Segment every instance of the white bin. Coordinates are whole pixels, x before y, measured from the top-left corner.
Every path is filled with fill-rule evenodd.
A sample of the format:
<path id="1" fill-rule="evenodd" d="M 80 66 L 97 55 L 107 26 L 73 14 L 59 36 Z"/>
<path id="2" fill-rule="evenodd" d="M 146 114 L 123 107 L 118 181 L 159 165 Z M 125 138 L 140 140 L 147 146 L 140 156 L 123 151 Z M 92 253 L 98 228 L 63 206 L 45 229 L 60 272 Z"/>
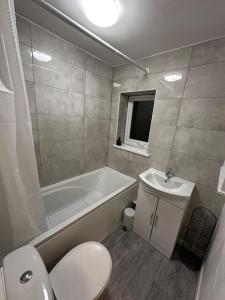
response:
<path id="1" fill-rule="evenodd" d="M 132 230 L 134 218 L 135 212 L 136 211 L 132 208 L 126 208 L 124 209 L 123 220 L 123 229 L 126 230 Z"/>

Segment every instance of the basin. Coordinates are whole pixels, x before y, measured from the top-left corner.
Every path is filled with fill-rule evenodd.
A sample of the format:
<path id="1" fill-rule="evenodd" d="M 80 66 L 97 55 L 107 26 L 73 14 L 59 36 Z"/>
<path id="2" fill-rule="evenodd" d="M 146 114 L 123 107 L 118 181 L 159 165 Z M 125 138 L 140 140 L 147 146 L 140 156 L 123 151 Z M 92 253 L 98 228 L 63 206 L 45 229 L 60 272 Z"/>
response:
<path id="1" fill-rule="evenodd" d="M 195 186 L 196 185 L 192 182 L 188 181 L 178 177 L 173 177 L 169 179 L 168 180 L 164 172 L 157 170 L 153 168 L 151 168 L 146 171 L 140 174 L 139 176 L 140 180 L 144 183 L 153 194 L 170 199 L 179 201 L 180 200 L 186 200 L 190 199 L 192 193 Z"/>

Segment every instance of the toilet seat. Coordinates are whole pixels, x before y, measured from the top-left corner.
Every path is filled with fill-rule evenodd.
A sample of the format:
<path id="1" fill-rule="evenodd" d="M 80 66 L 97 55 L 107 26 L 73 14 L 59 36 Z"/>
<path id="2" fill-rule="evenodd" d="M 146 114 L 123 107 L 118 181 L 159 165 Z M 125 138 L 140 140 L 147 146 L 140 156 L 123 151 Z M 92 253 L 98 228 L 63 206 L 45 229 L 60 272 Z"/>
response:
<path id="1" fill-rule="evenodd" d="M 49 274 L 51 284 L 57 300 L 93 300 L 98 298 L 104 290 L 109 280 L 111 274 L 112 262 L 109 252 L 103 245 L 96 242 L 87 242 L 77 246 L 65 255 L 57 264 Z"/>

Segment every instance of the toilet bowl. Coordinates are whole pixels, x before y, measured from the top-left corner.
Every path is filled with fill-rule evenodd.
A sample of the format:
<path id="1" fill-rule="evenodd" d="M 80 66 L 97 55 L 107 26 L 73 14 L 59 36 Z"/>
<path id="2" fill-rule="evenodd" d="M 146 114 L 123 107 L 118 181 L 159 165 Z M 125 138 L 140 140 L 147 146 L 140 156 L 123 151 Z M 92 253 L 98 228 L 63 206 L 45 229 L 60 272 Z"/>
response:
<path id="1" fill-rule="evenodd" d="M 49 274 L 39 254 L 35 248 L 29 245 L 20 248 L 7 255 L 3 260 L 2 277 L 4 283 L 5 295 L 5 300 L 51 300 L 55 299 L 60 300 L 93 300 L 98 299 L 106 287 L 111 274 L 112 264 L 111 256 L 106 248 L 101 244 L 97 242 L 86 242 L 75 247 L 62 258 L 55 266 Z"/>

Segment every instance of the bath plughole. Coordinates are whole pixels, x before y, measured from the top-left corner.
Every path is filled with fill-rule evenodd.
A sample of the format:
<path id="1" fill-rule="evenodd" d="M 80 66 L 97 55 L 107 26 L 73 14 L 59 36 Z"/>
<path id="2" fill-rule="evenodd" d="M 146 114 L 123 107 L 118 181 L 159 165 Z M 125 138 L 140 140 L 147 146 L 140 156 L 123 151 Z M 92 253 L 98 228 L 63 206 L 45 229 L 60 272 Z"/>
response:
<path id="1" fill-rule="evenodd" d="M 0 300 L 126 300 L 224 300 L 225 290 L 225 126 L 225 58 L 224 1 L 201 0 L 197 1 L 173 0 L 0 0 Z"/>

